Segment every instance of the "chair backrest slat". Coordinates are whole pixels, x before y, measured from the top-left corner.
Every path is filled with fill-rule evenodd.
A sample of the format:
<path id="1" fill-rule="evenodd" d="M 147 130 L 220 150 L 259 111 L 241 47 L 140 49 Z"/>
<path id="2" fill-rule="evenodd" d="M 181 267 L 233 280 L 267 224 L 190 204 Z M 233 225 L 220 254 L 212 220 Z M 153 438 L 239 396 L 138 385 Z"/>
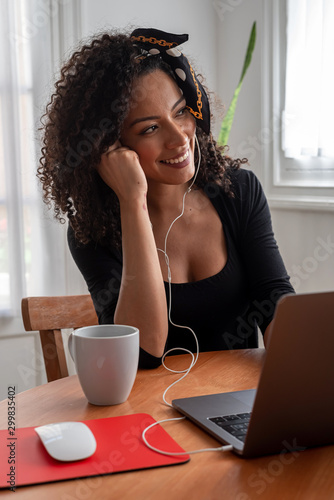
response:
<path id="1" fill-rule="evenodd" d="M 30 297 L 22 299 L 22 313 L 24 325 L 27 331 L 58 329 L 73 328 L 77 328 L 81 326 L 88 326 L 92 324 L 97 324 L 97 316 L 90 295 L 77 295 L 73 296 L 37 297 Z"/>
<path id="2" fill-rule="evenodd" d="M 39 331 L 41 339 L 43 353 L 48 381 L 56 380 L 68 375 L 68 373 L 61 332 L 62 329 L 71 329 L 98 324 L 97 316 L 92 302 L 91 295 L 85 295 L 44 297 L 28 297 L 22 299 L 22 315 L 24 326 L 26 331 Z"/>

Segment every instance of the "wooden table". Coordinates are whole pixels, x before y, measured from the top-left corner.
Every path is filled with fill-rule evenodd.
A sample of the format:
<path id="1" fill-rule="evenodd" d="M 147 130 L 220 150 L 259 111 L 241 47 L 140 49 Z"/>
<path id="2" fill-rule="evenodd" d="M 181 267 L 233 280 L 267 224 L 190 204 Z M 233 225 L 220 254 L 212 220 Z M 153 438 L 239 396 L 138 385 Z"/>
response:
<path id="1" fill-rule="evenodd" d="M 286 459 L 276 455 L 253 459 L 243 459 L 230 452 L 210 452 L 193 455 L 188 463 L 180 465 L 56 483 L 17 488 L 15 492 L 1 490 L 0 498 L 61 500 L 122 499 L 147 500 L 151 499 L 247 500 L 259 499 L 282 500 L 327 500 L 334 499 L 334 446 L 327 446 L 294 454 L 285 455 Z M 41 425 L 56 421 L 92 419 L 136 413 L 148 413 L 157 420 L 178 416 L 178 412 L 164 405 L 162 401 L 162 393 L 179 375 L 171 374 L 162 367 L 149 371 L 140 370 L 128 401 L 118 406 L 108 407 L 93 406 L 86 401 L 76 376 L 67 377 L 16 395 L 16 426 L 20 427 Z M 247 389 L 256 387 L 265 353 L 263 349 L 201 353 L 197 364 L 187 377 L 168 392 L 167 400 L 187 396 Z M 219 446 L 218 442 L 189 421 L 185 420 L 164 424 L 166 431 L 187 451 L 194 449 Z M 168 365 L 176 370 L 189 366 L 190 355 L 168 357 Z M 7 429 L 7 400 L 0 403 L 0 429 Z"/>

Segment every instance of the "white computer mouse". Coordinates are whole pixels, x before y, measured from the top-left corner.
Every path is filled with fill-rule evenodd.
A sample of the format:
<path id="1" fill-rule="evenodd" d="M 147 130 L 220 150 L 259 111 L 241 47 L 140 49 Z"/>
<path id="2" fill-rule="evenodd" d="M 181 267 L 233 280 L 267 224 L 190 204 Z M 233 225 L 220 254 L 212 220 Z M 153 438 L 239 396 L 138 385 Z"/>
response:
<path id="1" fill-rule="evenodd" d="M 50 456 L 59 461 L 75 461 L 84 459 L 90 457 L 96 451 L 96 441 L 94 435 L 87 425 L 81 422 L 59 422 L 36 427 L 35 430 L 39 436 L 46 450 Z"/>

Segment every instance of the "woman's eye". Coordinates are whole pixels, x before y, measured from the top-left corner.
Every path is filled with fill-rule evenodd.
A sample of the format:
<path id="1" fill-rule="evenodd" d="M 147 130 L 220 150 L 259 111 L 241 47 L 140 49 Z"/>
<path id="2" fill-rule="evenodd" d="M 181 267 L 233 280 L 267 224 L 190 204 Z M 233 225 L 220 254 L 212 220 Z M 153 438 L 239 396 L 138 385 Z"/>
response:
<path id="1" fill-rule="evenodd" d="M 184 107 L 180 109 L 177 113 L 177 115 L 181 115 L 185 113 L 187 111 L 187 107 L 185 105 Z"/>
<path id="2" fill-rule="evenodd" d="M 144 135 L 148 133 L 153 132 L 157 127 L 157 125 L 151 125 L 153 126 L 149 127 L 142 132 L 141 134 Z"/>

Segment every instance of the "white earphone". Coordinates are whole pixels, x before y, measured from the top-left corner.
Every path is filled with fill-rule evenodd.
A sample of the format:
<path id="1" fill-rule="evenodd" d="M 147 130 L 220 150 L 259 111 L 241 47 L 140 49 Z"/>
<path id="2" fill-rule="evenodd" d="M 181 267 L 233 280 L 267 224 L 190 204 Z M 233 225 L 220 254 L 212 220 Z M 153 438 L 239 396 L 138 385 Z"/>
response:
<path id="1" fill-rule="evenodd" d="M 168 309 L 168 317 L 171 324 L 176 327 L 189 330 L 193 334 L 196 345 L 196 353 L 195 355 L 187 349 L 183 348 L 173 348 L 164 353 L 162 359 L 162 363 L 165 369 L 173 373 L 179 373 L 183 375 L 169 386 L 165 390 L 162 397 L 165 404 L 170 407 L 174 407 L 170 403 L 166 401 L 166 395 L 169 389 L 182 380 L 187 376 L 196 363 L 199 355 L 199 347 L 198 340 L 194 331 L 188 326 L 175 324 L 171 318 L 171 308 L 172 300 L 171 285 L 172 279 L 167 250 L 167 242 L 169 234 L 175 222 L 183 216 L 185 207 L 185 197 L 191 190 L 196 180 L 201 161 L 201 153 L 196 133 L 195 135 L 195 139 L 198 150 L 198 160 L 195 173 L 190 185 L 185 192 L 183 196 L 181 213 L 172 222 L 166 234 L 164 242 L 164 249 L 156 249 L 164 254 L 166 264 L 168 271 L 169 298 Z M 150 449 L 164 455 L 173 456 L 192 454 L 209 451 L 230 451 L 233 447 L 229 445 L 214 448 L 209 448 L 184 452 L 167 452 L 154 447 L 148 443 L 146 436 L 147 431 L 156 425 L 169 421 L 183 420 L 187 417 L 170 418 L 155 422 L 146 428 L 142 433 L 143 440 Z M 167 367 L 165 363 L 165 359 L 167 355 L 175 350 L 180 351 L 180 350 L 190 354 L 192 358 L 191 362 L 188 368 L 184 370 L 174 370 Z"/>

